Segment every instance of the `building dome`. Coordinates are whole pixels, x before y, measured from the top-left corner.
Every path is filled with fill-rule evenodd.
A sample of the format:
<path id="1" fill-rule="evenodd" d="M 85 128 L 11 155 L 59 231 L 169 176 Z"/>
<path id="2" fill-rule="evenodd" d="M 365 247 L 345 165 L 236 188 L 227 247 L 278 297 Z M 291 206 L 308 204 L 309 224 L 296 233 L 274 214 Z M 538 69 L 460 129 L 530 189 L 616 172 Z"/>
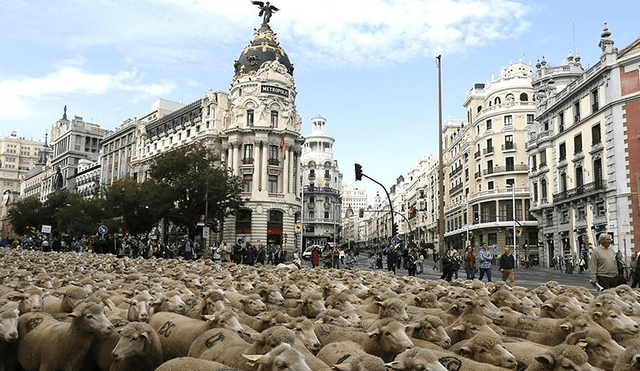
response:
<path id="1" fill-rule="evenodd" d="M 274 61 L 278 61 L 283 64 L 290 75 L 293 75 L 294 66 L 290 61 L 285 51 L 280 46 L 276 39 L 276 35 L 268 25 L 264 25 L 254 33 L 254 39 L 249 45 L 245 47 L 241 54 L 234 64 L 235 71 L 234 73 L 236 77 L 253 72 L 255 73 L 265 62 Z"/>

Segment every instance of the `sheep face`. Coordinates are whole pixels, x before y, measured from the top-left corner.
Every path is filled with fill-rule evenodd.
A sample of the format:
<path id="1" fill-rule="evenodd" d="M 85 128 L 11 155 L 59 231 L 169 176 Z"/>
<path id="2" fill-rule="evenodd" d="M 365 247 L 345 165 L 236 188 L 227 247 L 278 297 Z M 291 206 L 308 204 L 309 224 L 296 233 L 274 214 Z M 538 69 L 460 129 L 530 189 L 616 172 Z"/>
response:
<path id="1" fill-rule="evenodd" d="M 92 333 L 103 335 L 109 335 L 113 329 L 113 325 L 105 315 L 102 305 L 89 302 L 83 303 L 78 306 L 73 313 L 68 314 L 69 317 L 73 317 L 78 324 L 78 327 L 82 330 Z"/>
<path id="2" fill-rule="evenodd" d="M 293 324 L 289 326 L 294 332 L 297 339 L 299 339 L 308 350 L 313 353 L 317 353 L 320 349 L 321 345 L 315 333 L 313 325 L 310 320 L 305 318 L 303 320 L 294 322 Z"/>
<path id="3" fill-rule="evenodd" d="M 412 337 L 432 342 L 443 348 L 447 348 L 451 346 L 451 339 L 445 330 L 442 321 L 438 318 L 434 316 L 427 316 L 422 319 L 418 325 L 413 328 Z"/>
<path id="4" fill-rule="evenodd" d="M 307 364 L 303 355 L 289 344 L 284 343 L 273 349 L 268 353 L 264 355 L 244 355 L 247 359 L 256 361 L 258 367 L 258 371 L 311 371 L 311 368 Z"/>
<path id="5" fill-rule="evenodd" d="M 148 322 L 150 315 L 150 304 L 153 299 L 149 293 L 144 291 L 130 299 L 126 299 L 122 300 L 129 304 L 129 308 L 127 312 L 127 320 L 132 321 Z"/>
<path id="6" fill-rule="evenodd" d="M 142 355 L 145 353 L 145 348 L 151 343 L 152 339 L 153 329 L 151 328 L 144 330 L 134 327 L 134 323 L 130 323 L 118 331 L 121 336 L 118 342 L 112 352 L 112 357 L 114 361 L 120 361 L 132 357 Z M 156 343 L 159 344 L 159 340 L 158 338 Z"/>
<path id="7" fill-rule="evenodd" d="M 390 355 L 394 356 L 414 347 L 413 343 L 405 332 L 405 325 L 402 324 L 395 320 L 389 320 L 391 321 L 380 322 L 368 331 L 369 341 L 364 350 L 368 353 L 379 356 L 386 360 Z"/>
<path id="8" fill-rule="evenodd" d="M 43 293 L 39 288 L 33 287 L 24 292 L 18 306 L 20 313 L 21 314 L 34 311 L 41 311 L 44 305 Z"/>
<path id="9" fill-rule="evenodd" d="M 615 335 L 622 334 L 627 334 L 636 335 L 640 330 L 639 325 L 634 321 L 623 313 L 620 308 L 613 306 L 608 306 L 591 312 L 591 317 L 594 321 L 607 330 L 611 334 Z"/>
<path id="10" fill-rule="evenodd" d="M 406 351 L 397 356 L 394 361 L 386 364 L 391 370 L 414 371 L 420 371 L 424 370 L 435 371 L 447 371 L 447 368 L 439 362 L 437 358 L 427 349 L 415 348 Z"/>
<path id="11" fill-rule="evenodd" d="M 502 346 L 500 337 L 487 334 L 480 334 L 469 340 L 464 341 L 455 351 L 457 353 L 463 356 L 476 361 L 491 364 L 500 367 L 515 369 L 517 365 L 515 357 L 507 350 Z"/>
<path id="12" fill-rule="evenodd" d="M 211 322 L 215 324 L 215 325 L 211 327 L 217 327 L 224 328 L 240 333 L 245 332 L 240 322 L 236 313 L 231 310 L 222 310 L 224 311 L 217 312 L 211 315 L 203 315 L 203 319 Z"/>
<path id="13" fill-rule="evenodd" d="M 0 313 L 0 339 L 5 342 L 13 342 L 18 339 L 18 328 L 19 309 L 13 309 L 11 310 L 5 310 Z"/>

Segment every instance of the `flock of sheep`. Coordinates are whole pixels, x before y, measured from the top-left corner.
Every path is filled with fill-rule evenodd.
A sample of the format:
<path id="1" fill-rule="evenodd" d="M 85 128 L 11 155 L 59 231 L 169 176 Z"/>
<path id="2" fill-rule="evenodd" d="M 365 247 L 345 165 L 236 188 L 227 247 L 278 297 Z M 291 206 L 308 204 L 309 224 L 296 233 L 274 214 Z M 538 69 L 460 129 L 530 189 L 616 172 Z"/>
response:
<path id="1" fill-rule="evenodd" d="M 244 370 L 273 371 L 340 370 L 344 371 L 547 370 L 640 370 L 640 291 L 626 286 L 606 290 L 594 297 L 585 287 L 563 286 L 551 281 L 534 289 L 507 286 L 504 282 L 486 283 L 478 281 L 428 281 L 414 277 L 402 277 L 378 271 L 297 268 L 293 265 L 253 266 L 175 259 L 133 259 L 86 253 L 55 253 L 1 248 L 0 253 L 0 370 L 162 370 Z"/>

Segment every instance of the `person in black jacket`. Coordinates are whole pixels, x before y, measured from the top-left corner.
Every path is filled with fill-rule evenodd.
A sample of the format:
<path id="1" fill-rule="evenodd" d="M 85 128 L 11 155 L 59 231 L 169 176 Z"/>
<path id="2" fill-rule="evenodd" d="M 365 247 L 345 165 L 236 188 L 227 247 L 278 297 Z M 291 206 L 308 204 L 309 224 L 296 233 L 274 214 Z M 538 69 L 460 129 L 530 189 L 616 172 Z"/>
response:
<path id="1" fill-rule="evenodd" d="M 509 247 L 505 247 L 504 252 L 501 256 L 499 262 L 499 267 L 502 274 L 502 280 L 506 282 L 508 277 L 513 288 L 515 286 L 514 269 L 515 263 L 515 259 L 511 252 Z"/>

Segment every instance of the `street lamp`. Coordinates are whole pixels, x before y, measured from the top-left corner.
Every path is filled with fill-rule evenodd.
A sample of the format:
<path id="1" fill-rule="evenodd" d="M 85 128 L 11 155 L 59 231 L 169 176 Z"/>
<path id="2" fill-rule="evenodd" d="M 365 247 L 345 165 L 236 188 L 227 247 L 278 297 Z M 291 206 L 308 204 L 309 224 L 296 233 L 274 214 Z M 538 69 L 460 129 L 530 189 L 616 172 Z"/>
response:
<path id="1" fill-rule="evenodd" d="M 518 264 L 517 244 L 516 225 L 517 221 L 516 220 L 516 213 L 515 192 L 516 184 L 515 182 L 511 184 L 512 192 L 512 201 L 513 223 L 513 252 L 515 256 L 516 263 L 516 267 Z"/>

